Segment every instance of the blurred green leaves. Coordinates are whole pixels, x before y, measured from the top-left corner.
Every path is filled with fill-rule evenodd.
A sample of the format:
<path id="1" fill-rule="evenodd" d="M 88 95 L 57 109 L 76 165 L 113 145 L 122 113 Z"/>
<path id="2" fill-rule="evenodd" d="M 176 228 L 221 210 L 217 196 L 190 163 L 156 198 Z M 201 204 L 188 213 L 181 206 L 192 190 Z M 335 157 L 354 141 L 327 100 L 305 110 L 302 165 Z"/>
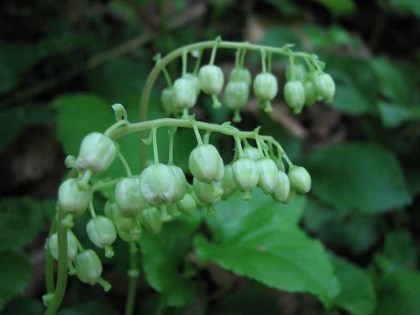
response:
<path id="1" fill-rule="evenodd" d="M 338 16 L 348 14 L 353 14 L 356 9 L 356 7 L 353 1 L 354 0 L 315 0 L 318 2 L 322 4 L 327 8 L 328 8 L 330 12 L 334 15 Z"/>
<path id="2" fill-rule="evenodd" d="M 331 256 L 331 261 L 333 265 L 335 273 L 340 283 L 340 293 L 336 298 L 335 303 L 343 308 L 351 314 L 359 314 L 357 315 L 371 314 L 376 305 L 376 298 L 373 285 L 367 273 L 362 269 L 344 259 L 335 256 Z"/>
<path id="3" fill-rule="evenodd" d="M 336 207 L 368 214 L 376 214 L 381 213 L 405 206 L 410 202 L 411 198 L 407 189 L 401 169 L 394 155 L 389 151 L 374 145 L 358 143 L 350 143 L 317 149 L 305 158 L 305 164 L 313 178 L 313 193 L 323 201 Z"/>
<path id="4" fill-rule="evenodd" d="M 38 201 L 30 198 L 4 198 L 0 200 L 0 252 L 17 249 L 21 248 L 34 238 L 40 231 L 43 225 L 43 220 L 44 216 L 42 207 Z"/>
<path id="5" fill-rule="evenodd" d="M 192 274 L 191 266 L 185 265 L 185 260 L 192 248 L 192 235 L 198 227 L 201 221 L 197 214 L 193 216 L 180 218 L 178 220 L 164 225 L 162 231 L 156 235 L 148 232 L 144 232 L 140 241 L 142 254 L 142 264 L 146 279 L 151 286 L 157 291 L 162 294 L 162 297 L 169 306 L 181 306 L 193 302 L 195 298 L 195 285 L 188 279 Z"/>
<path id="6" fill-rule="evenodd" d="M 2 257 L 0 260 L 0 311 L 3 309 L 6 302 L 16 295 L 21 293 L 26 286 L 30 278 L 31 274 L 31 266 L 28 259 L 25 255 L 20 254 L 11 252 L 2 253 Z"/>
<path id="7" fill-rule="evenodd" d="M 385 276 L 377 281 L 376 285 L 377 287 L 378 304 L 374 313 L 376 315 L 393 315 L 397 314 L 412 315 L 417 315 L 420 308 L 420 274 L 416 272 L 402 271 Z"/>
<path id="8" fill-rule="evenodd" d="M 319 242 L 309 238 L 297 227 L 297 222 L 303 210 L 305 202 L 305 198 L 297 198 L 288 207 L 284 207 L 273 201 L 267 200 L 263 194 L 254 192 L 252 202 L 241 201 L 238 194 L 216 207 L 218 214 L 208 220 L 208 225 L 214 236 L 214 241 L 208 241 L 201 237 L 195 238 L 195 243 L 197 254 L 201 261 L 215 261 L 223 267 L 237 274 L 246 276 L 259 281 L 270 287 L 293 292 L 309 292 L 318 296 L 325 305 L 331 305 L 333 300 L 339 291 L 339 286 L 323 246 Z"/>

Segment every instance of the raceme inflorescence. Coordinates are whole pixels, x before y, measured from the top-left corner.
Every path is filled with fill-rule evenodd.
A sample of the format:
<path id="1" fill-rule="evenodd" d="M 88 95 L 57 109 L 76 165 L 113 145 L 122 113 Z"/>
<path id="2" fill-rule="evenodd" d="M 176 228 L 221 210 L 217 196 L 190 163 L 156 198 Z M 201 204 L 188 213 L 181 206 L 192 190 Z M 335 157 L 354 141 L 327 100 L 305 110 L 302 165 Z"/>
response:
<path id="1" fill-rule="evenodd" d="M 48 293 L 43 297 L 49 314 L 56 313 L 63 298 L 68 275 L 74 275 L 82 282 L 93 285 L 98 284 L 108 291 L 112 286 L 102 277 L 102 263 L 96 251 L 82 247 L 73 228 L 87 211 L 90 217 L 85 228 L 88 237 L 94 247 L 102 249 L 106 258 L 115 256 L 113 244 L 118 238 L 130 244 L 130 285 L 125 314 L 132 314 L 137 275 L 136 250 L 144 228 L 153 233 L 159 233 L 165 223 L 183 215 L 191 215 L 201 208 L 205 208 L 208 215 L 215 215 L 215 204 L 239 191 L 244 200 L 252 199 L 252 190 L 260 189 L 270 198 L 286 204 L 297 194 L 306 194 L 311 188 L 311 177 L 305 168 L 293 164 L 282 147 L 272 136 L 259 134 L 259 128 L 251 131 L 241 131 L 230 123 L 216 124 L 196 120 L 190 111 L 197 103 L 201 92 L 209 96 L 215 109 L 226 106 L 233 111 L 233 123 L 241 120 L 240 112 L 248 102 L 251 94 L 251 87 L 261 109 L 268 113 L 272 111 L 272 102 L 279 92 L 279 82 L 271 70 L 274 56 L 282 55 L 288 58 L 289 63 L 286 69 L 286 82 L 283 88 L 285 102 L 297 114 L 306 106 L 318 101 L 332 102 L 335 86 L 331 76 L 323 71 L 324 65 L 315 55 L 292 51 L 290 44 L 277 48 L 246 43 L 226 42 L 217 40 L 198 43 L 177 49 L 163 58 L 157 56 L 155 66 L 147 79 L 141 100 L 141 122 L 129 123 L 125 109 L 121 104 L 113 104 L 116 120 L 104 133 L 93 132 L 83 137 L 78 156 L 68 156 L 65 161 L 66 166 L 71 169 L 69 176 L 63 181 L 58 190 L 57 211 L 46 246 L 47 250 L 46 276 Z M 142 164 L 146 162 L 144 144 L 153 147 L 153 161 L 138 174 L 133 174 L 117 143 L 118 139 L 129 134 L 149 132 L 149 136 L 141 142 Z M 189 153 L 187 174 L 173 162 L 174 140 L 178 128 L 192 129 L 198 145 Z M 169 117 L 147 121 L 147 108 L 151 91 L 160 73 L 165 77 L 167 85 L 161 93 L 161 104 Z M 212 133 L 218 133 L 233 139 L 234 155 L 231 161 L 225 162 L 216 147 L 209 140 Z M 236 50 L 234 67 L 226 81 L 223 70 L 215 64 L 217 49 Z M 159 156 L 157 132 L 160 128 L 169 130 L 169 155 L 165 164 Z M 261 71 L 253 77 L 245 65 L 246 53 L 252 51 L 261 56 Z M 94 177 L 103 173 L 118 159 L 126 171 L 120 177 L 98 180 Z M 113 194 L 100 212 L 94 208 L 94 198 L 105 189 L 113 189 Z M 182 75 L 173 82 L 165 66 L 177 59 L 182 59 Z M 190 54 L 196 58 L 194 71 L 188 72 L 187 62 Z M 209 63 L 202 65 L 203 51 L 211 49 Z M 58 260 L 57 284 L 54 284 L 53 259 Z"/>

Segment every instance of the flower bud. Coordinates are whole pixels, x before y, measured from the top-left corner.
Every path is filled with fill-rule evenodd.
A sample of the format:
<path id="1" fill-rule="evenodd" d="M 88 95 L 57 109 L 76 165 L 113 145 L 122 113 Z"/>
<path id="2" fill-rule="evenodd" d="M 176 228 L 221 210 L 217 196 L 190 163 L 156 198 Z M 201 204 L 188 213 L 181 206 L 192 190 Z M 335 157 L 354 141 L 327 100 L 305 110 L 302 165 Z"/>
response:
<path id="1" fill-rule="evenodd" d="M 187 74 L 183 75 L 183 78 L 190 80 L 194 83 L 196 94 L 198 96 L 200 92 L 200 84 L 199 80 L 197 76 L 191 73 L 185 73 Z"/>
<path id="2" fill-rule="evenodd" d="M 172 165 L 167 166 L 170 168 L 173 173 L 176 180 L 176 189 L 174 198 L 174 202 L 181 200 L 184 196 L 186 192 L 187 182 L 185 175 L 181 168 L 177 167 L 179 166 Z"/>
<path id="3" fill-rule="evenodd" d="M 168 87 L 164 89 L 161 94 L 161 102 L 166 114 L 172 114 L 178 112 L 179 110 L 176 106 L 176 105 L 173 98 L 173 89 Z"/>
<path id="4" fill-rule="evenodd" d="M 137 217 L 127 218 L 123 216 L 116 203 L 106 202 L 104 212 L 107 218 L 114 222 L 118 234 L 121 239 L 127 242 L 132 241 L 138 241 L 141 235 L 141 226 L 139 221 Z"/>
<path id="5" fill-rule="evenodd" d="M 88 249 L 83 251 L 77 255 L 75 263 L 77 275 L 78 279 L 84 283 L 93 285 L 98 282 L 101 276 L 102 272 L 102 265 L 101 261 L 97 255 L 93 250 Z"/>
<path id="6" fill-rule="evenodd" d="M 193 189 L 198 201 L 206 205 L 213 205 L 220 201 L 221 197 L 223 193 L 222 187 L 220 182 L 208 184 L 200 181 L 196 178 L 194 178 L 193 181 Z"/>
<path id="7" fill-rule="evenodd" d="M 73 261 L 76 257 L 78 250 L 78 241 L 76 237 L 71 230 L 67 230 L 67 252 L 68 258 Z M 53 233 L 48 239 L 48 248 L 50 252 L 54 259 L 58 260 L 58 237 L 57 233 Z"/>
<path id="8" fill-rule="evenodd" d="M 335 85 L 334 81 L 330 75 L 326 73 L 319 73 L 315 75 L 314 83 L 315 81 L 315 87 L 318 94 L 323 97 L 323 98 L 327 103 L 331 103 L 333 99 L 335 92 Z"/>
<path id="9" fill-rule="evenodd" d="M 304 84 L 305 96 L 305 104 L 308 105 L 313 105 L 317 100 L 317 92 L 313 80 L 306 80 Z"/>
<path id="10" fill-rule="evenodd" d="M 121 212 L 124 217 L 133 217 L 137 215 L 142 211 L 145 206 L 145 202 L 143 197 L 140 192 L 139 182 L 139 178 L 122 178 L 118 183 L 116 187 L 115 194 L 115 199 L 118 206 Z"/>
<path id="11" fill-rule="evenodd" d="M 289 64 L 286 68 L 286 80 L 289 81 L 295 81 L 293 80 L 299 81 L 303 83 L 305 81 L 306 75 L 306 71 L 304 66 L 300 64 L 295 64 L 297 63 L 293 64 Z"/>
<path id="12" fill-rule="evenodd" d="M 189 157 L 189 168 L 193 176 L 197 178 L 199 181 L 207 183 L 221 181 L 223 177 L 224 173 L 224 166 L 222 158 L 217 150 L 213 145 L 209 144 L 201 144 L 194 149 L 191 153 Z"/>
<path id="13" fill-rule="evenodd" d="M 223 194 L 221 199 L 225 200 L 229 197 L 236 191 L 238 187 L 234 179 L 233 175 L 233 171 L 232 164 L 229 164 L 225 166 L 224 175 L 222 182 Z"/>
<path id="14" fill-rule="evenodd" d="M 189 215 L 193 214 L 197 209 L 197 205 L 195 200 L 193 196 L 189 193 L 188 193 L 186 194 L 185 194 L 184 198 L 177 202 L 178 210 L 183 213 Z"/>
<path id="15" fill-rule="evenodd" d="M 245 68 L 234 68 L 231 73 L 230 76 L 229 81 L 234 82 L 244 82 L 248 87 L 251 85 L 252 77 L 251 79 L 251 74 L 249 70 Z"/>
<path id="16" fill-rule="evenodd" d="M 274 191 L 272 195 L 273 199 L 274 199 L 279 202 L 284 203 L 288 203 L 290 196 L 291 191 L 290 188 L 290 182 L 288 177 L 287 174 L 282 171 L 278 171 L 277 174 L 277 183 L 275 187 Z"/>
<path id="17" fill-rule="evenodd" d="M 262 158 L 256 162 L 259 174 L 258 187 L 265 193 L 271 195 L 276 187 L 278 181 L 277 176 L 278 171 L 276 163 L 272 160 L 268 158 Z"/>
<path id="18" fill-rule="evenodd" d="M 278 90 L 278 85 L 276 77 L 270 73 L 260 73 L 255 77 L 253 85 L 255 95 L 256 95 L 258 99 L 263 100 L 270 100 L 274 99 L 277 94 Z"/>
<path id="19" fill-rule="evenodd" d="M 261 157 L 262 159 L 263 155 L 261 151 L 257 148 L 249 146 L 246 146 L 243 150 L 243 157 L 249 158 L 255 161 L 258 161 Z"/>
<path id="20" fill-rule="evenodd" d="M 159 163 L 150 166 L 143 170 L 140 176 L 140 191 L 145 200 L 152 205 L 168 204 L 173 202 L 180 194 L 182 187 L 178 187 L 179 183 L 179 179 L 172 168 L 166 165 Z"/>
<path id="21" fill-rule="evenodd" d="M 149 207 L 145 209 L 144 209 L 140 216 L 141 223 L 145 226 L 148 231 L 153 233 L 157 233 L 161 230 L 162 224 L 161 215 L 160 210 L 154 207 Z"/>
<path id="22" fill-rule="evenodd" d="M 300 113 L 305 103 L 305 91 L 303 86 L 301 82 L 296 80 L 294 81 L 289 81 L 285 84 L 284 89 L 284 95 L 286 102 L 287 103 L 289 107 L 293 109 L 294 113 Z"/>
<path id="23" fill-rule="evenodd" d="M 223 87 L 224 81 L 224 76 L 222 71 L 220 67 L 213 65 L 208 64 L 200 68 L 199 74 L 198 74 L 200 86 L 202 91 L 203 91 L 207 94 L 213 95 L 217 95 L 221 93 Z"/>
<path id="24" fill-rule="evenodd" d="M 106 257 L 113 257 L 113 250 L 109 247 L 115 242 L 117 235 L 116 228 L 110 219 L 104 216 L 98 215 L 89 221 L 86 227 L 87 233 L 90 240 L 93 244 L 101 248 L 106 248 L 106 254 L 105 252 Z"/>
<path id="25" fill-rule="evenodd" d="M 174 81 L 172 90 L 174 103 L 175 103 L 176 107 L 181 109 L 188 108 L 192 108 L 196 104 L 197 100 L 196 86 L 193 80 L 185 78 L 180 78 Z"/>
<path id="26" fill-rule="evenodd" d="M 76 216 L 82 215 L 88 207 L 93 197 L 92 191 L 90 189 L 82 190 L 78 187 L 79 180 L 72 178 L 66 180 L 60 185 L 58 193 L 58 200 L 62 209 L 65 213 L 69 213 Z"/>
<path id="27" fill-rule="evenodd" d="M 259 174 L 256 163 L 252 159 L 248 158 L 241 158 L 236 161 L 232 164 L 233 172 L 233 177 L 235 181 L 244 193 L 241 197 L 245 200 L 251 199 L 250 191 L 256 186 L 259 180 Z"/>
<path id="28" fill-rule="evenodd" d="M 292 166 L 288 173 L 288 175 L 290 182 L 291 186 L 297 193 L 304 194 L 308 192 L 310 190 L 311 186 L 311 179 L 310 175 L 305 168 L 298 166 Z"/>
<path id="29" fill-rule="evenodd" d="M 86 136 L 82 141 L 78 157 L 76 162 L 76 166 L 79 171 L 91 170 L 93 174 L 97 174 L 102 172 L 106 170 L 113 162 L 116 156 L 117 148 L 113 141 L 107 136 L 103 134 L 96 132 L 92 132 Z"/>
<path id="30" fill-rule="evenodd" d="M 244 107 L 247 103 L 249 98 L 249 90 L 248 86 L 245 82 L 237 81 L 239 82 L 231 81 L 226 85 L 226 87 L 224 93 L 224 99 L 225 103 L 229 108 L 234 109 L 240 109 Z"/>

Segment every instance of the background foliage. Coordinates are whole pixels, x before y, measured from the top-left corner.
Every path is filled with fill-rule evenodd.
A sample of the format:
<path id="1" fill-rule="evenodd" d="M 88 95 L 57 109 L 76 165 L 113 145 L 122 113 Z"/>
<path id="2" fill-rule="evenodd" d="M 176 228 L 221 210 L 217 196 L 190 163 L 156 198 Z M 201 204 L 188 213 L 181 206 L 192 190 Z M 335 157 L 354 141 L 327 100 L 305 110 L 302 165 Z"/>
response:
<path id="1" fill-rule="evenodd" d="M 352 0 L 176 1 L 121 0 L 105 1 L 1 1 L 0 6 L 0 166 L 1 173 L 0 228 L 0 308 L 3 314 L 41 314 L 43 310 L 40 298 L 44 292 L 43 249 L 59 183 L 65 172 L 63 161 L 66 154 L 76 154 L 82 136 L 93 130 L 102 131 L 114 120 L 109 106 L 116 101 L 125 105 L 131 121 L 137 121 L 139 97 L 155 52 L 166 53 L 179 46 L 221 35 L 224 39 L 245 40 L 276 46 L 293 43 L 295 48 L 318 53 L 337 83 L 336 98 L 331 106 L 319 104 L 307 109 L 299 116 L 293 116 L 279 96 L 272 117 L 256 112 L 255 99 L 246 110 L 241 129 L 251 129 L 261 124 L 263 133 L 270 133 L 278 139 L 296 162 L 305 166 L 313 176 L 313 190 L 307 198 L 300 197 L 288 206 L 281 206 L 257 193 L 249 203 L 242 202 L 238 196 L 217 206 L 218 214 L 211 218 L 195 216 L 170 223 L 157 235 L 144 233 L 141 240 L 141 276 L 137 313 L 197 314 L 417 314 L 420 307 L 420 274 L 418 270 L 420 169 L 418 165 L 420 138 L 419 48 L 418 44 L 420 5 L 416 0 Z M 104 277 L 113 284 L 113 290 L 106 296 L 100 288 L 87 286 L 71 278 L 61 314 L 117 314 L 122 311 L 126 286 L 127 248 L 122 243 L 116 245 L 119 255 L 106 264 Z M 175 162 L 186 170 L 186 158 L 194 143 L 192 134 L 177 133 Z M 119 143 L 133 169 L 139 164 L 137 136 L 128 136 Z M 199 119 L 223 122 L 231 116 L 226 110 L 213 111 L 204 97 L 197 115 Z M 217 62 L 228 72 L 234 56 L 220 51 Z M 164 116 L 156 94 L 152 100 L 150 118 Z M 274 71 L 283 83 L 285 60 L 274 65 Z M 162 156 L 167 148 L 167 137 L 162 133 L 159 138 Z M 258 58 L 249 58 L 248 66 L 258 72 Z M 219 147 L 227 160 L 231 154 L 226 145 Z M 122 173 L 117 164 L 106 175 Z M 179 70 L 175 65 L 171 70 L 176 75 Z M 78 234 L 87 236 L 82 226 Z"/>

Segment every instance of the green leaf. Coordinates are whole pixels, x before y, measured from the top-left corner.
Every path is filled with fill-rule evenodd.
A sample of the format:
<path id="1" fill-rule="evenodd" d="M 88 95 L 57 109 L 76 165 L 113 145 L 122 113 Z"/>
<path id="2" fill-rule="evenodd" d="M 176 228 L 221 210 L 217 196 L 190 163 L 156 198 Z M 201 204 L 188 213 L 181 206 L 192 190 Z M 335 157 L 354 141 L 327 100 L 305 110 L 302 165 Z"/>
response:
<path id="1" fill-rule="evenodd" d="M 44 313 L 45 309 L 45 308 L 42 303 L 41 299 L 18 298 L 9 302 L 1 314 L 4 315 L 14 315 L 18 314 L 33 315 L 40 315 Z"/>
<path id="2" fill-rule="evenodd" d="M 342 15 L 351 14 L 355 11 L 356 7 L 353 1 L 351 0 L 318 0 L 316 1 L 322 4 L 330 10 L 332 14 L 339 16 Z"/>
<path id="3" fill-rule="evenodd" d="M 57 122 L 58 124 L 58 137 L 63 146 L 66 153 L 69 154 L 77 155 L 79 150 L 80 144 L 84 136 L 93 131 L 103 132 L 115 121 L 111 106 L 112 104 L 93 94 L 75 94 L 61 95 L 53 101 L 53 105 L 57 108 L 58 112 Z"/>
<path id="4" fill-rule="evenodd" d="M 414 269 L 417 264 L 417 252 L 411 235 L 408 230 L 398 230 L 389 232 L 386 236 L 384 247 L 382 251 L 375 256 L 375 261 L 383 273 L 387 274 L 399 271 L 410 270 Z"/>
<path id="5" fill-rule="evenodd" d="M 377 291 L 377 299 L 378 303 L 374 313 L 376 315 L 393 315 L 397 314 L 412 315 L 417 315 L 420 308 L 420 273 L 416 272 L 410 272 L 406 271 L 388 275 L 380 279 L 376 285 Z"/>
<path id="6" fill-rule="evenodd" d="M 168 305 L 175 306 L 180 306 L 185 305 L 193 301 L 195 297 L 195 286 L 189 279 L 188 268 L 184 264 L 185 257 L 191 249 L 192 245 L 192 235 L 198 227 L 200 219 L 196 216 L 182 218 L 164 225 L 161 231 L 157 234 L 153 234 L 146 231 L 143 234 L 140 241 L 140 245 L 142 253 L 142 264 L 146 279 L 153 288 L 164 296 Z M 180 267 L 183 272 L 180 272 Z"/>
<path id="7" fill-rule="evenodd" d="M 0 311 L 3 308 L 5 303 L 13 297 L 16 296 L 22 292 L 26 286 L 30 278 L 31 274 L 31 266 L 28 260 L 24 255 L 10 252 L 6 252 L 2 253 L 0 261 Z"/>
<path id="8" fill-rule="evenodd" d="M 420 120 L 420 106 L 411 106 L 411 107 L 401 104 L 396 104 L 390 103 L 383 101 L 379 101 L 378 106 L 381 117 L 382 123 L 385 127 L 396 127 L 407 121 L 413 121 Z"/>
<path id="9" fill-rule="evenodd" d="M 339 208 L 333 208 L 320 203 L 312 199 L 309 199 L 305 210 L 304 219 L 304 223 L 307 230 L 315 234 L 328 244 L 333 244 L 335 248 L 343 248 L 349 251 L 353 254 L 358 255 L 364 253 L 373 247 L 379 240 L 381 236 L 381 221 L 376 217 L 358 214 L 353 214 L 349 217 L 347 211 Z"/>
<path id="10" fill-rule="evenodd" d="M 359 143 L 352 143 L 333 146 L 319 149 L 311 153 L 305 160 L 307 168 L 313 179 L 313 193 L 323 201 L 336 207 L 371 214 L 382 213 L 408 204 L 411 199 L 404 180 L 398 161 L 392 153 L 380 147 Z"/>
<path id="11" fill-rule="evenodd" d="M 207 220 L 214 239 L 211 243 L 200 236 L 195 239 L 196 252 L 200 260 L 204 262 L 211 260 L 239 275 L 243 275 L 259 281 L 270 287 L 292 292 L 307 292 L 317 295 L 325 305 L 331 305 L 334 298 L 338 293 L 339 287 L 326 253 L 321 243 L 308 237 L 297 227 L 297 223 L 304 209 L 305 201 L 304 197 L 298 197 L 288 206 L 280 205 L 261 193 L 256 191 L 253 195 L 252 201 L 246 202 L 242 201 L 238 194 L 217 206 L 217 214 Z"/>
<path id="12" fill-rule="evenodd" d="M 356 57 L 341 57 L 339 58 L 335 55 L 329 55 L 324 58 L 327 65 L 326 71 L 332 75 L 336 84 L 336 91 L 332 105 L 345 114 L 358 115 L 372 112 L 376 112 L 376 102 L 378 87 L 377 87 L 375 74 L 370 65 L 368 60 Z"/>
<path id="13" fill-rule="evenodd" d="M 369 112 L 374 109 L 373 104 L 363 93 L 355 84 L 347 73 L 342 72 L 338 71 L 332 71 L 331 73 L 333 76 L 336 86 L 336 92 L 333 101 L 331 105 L 336 108 L 340 112 L 351 115 L 361 115 Z"/>
<path id="14" fill-rule="evenodd" d="M 343 308 L 351 314 L 359 314 L 357 315 L 371 314 L 375 306 L 376 300 L 374 289 L 368 274 L 362 269 L 351 263 L 343 259 L 336 256 L 331 256 L 331 261 L 333 265 L 335 273 L 337 276 L 340 283 L 340 294 L 335 298 L 335 303 Z"/>
<path id="15" fill-rule="evenodd" d="M 420 94 L 417 88 L 420 84 L 420 80 L 414 67 L 408 62 L 395 61 L 382 57 L 384 58 L 376 58 L 371 61 L 371 66 L 374 71 L 377 80 L 379 84 L 379 92 L 392 103 L 399 104 L 405 104 L 413 110 L 420 104 Z"/>
<path id="16" fill-rule="evenodd" d="M 29 242 L 38 234 L 42 227 L 44 214 L 40 203 L 33 199 L 27 198 L 4 198 L 0 200 L 0 252 L 3 251 L 20 248 Z"/>

